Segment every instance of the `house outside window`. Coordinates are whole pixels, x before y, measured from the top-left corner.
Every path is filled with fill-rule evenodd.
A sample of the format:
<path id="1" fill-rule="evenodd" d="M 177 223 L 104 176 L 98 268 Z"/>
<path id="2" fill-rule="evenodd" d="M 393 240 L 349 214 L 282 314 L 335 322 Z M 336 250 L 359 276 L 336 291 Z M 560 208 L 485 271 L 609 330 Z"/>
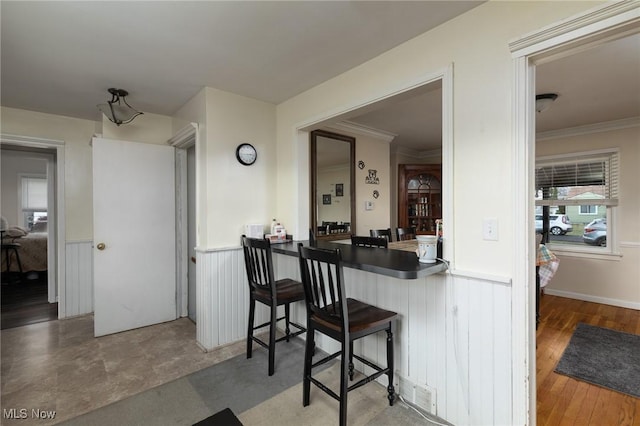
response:
<path id="1" fill-rule="evenodd" d="M 598 206 L 596 205 L 583 205 L 579 206 L 579 214 L 584 215 L 597 215 L 598 213 Z"/>
<path id="2" fill-rule="evenodd" d="M 556 250 L 590 253 L 613 253 L 616 232 L 615 223 L 615 210 L 619 201 L 618 187 L 619 157 L 617 150 L 604 150 L 537 158 L 536 163 L 536 216 L 540 215 L 544 206 L 548 207 L 550 215 L 548 243 Z M 541 225 L 536 222 L 536 231 L 540 231 Z M 592 234 L 593 230 L 597 228 L 597 234 Z M 560 227 L 563 232 L 557 232 Z"/>
<path id="3" fill-rule="evenodd" d="M 46 177 L 34 175 L 19 175 L 19 188 L 22 225 L 30 231 L 45 231 L 46 229 L 48 204 L 47 201 L 48 190 Z"/>

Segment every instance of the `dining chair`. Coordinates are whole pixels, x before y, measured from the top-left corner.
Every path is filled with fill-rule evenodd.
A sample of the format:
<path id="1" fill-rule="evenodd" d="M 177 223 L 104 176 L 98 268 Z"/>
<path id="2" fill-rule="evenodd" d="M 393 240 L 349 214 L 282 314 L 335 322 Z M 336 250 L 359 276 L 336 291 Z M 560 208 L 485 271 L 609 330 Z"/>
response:
<path id="1" fill-rule="evenodd" d="M 370 232 L 370 236 L 373 237 L 382 237 L 387 238 L 388 242 L 392 242 L 392 233 L 391 228 L 386 228 L 388 229 L 371 229 Z"/>
<path id="2" fill-rule="evenodd" d="M 254 341 L 268 350 L 268 376 L 274 375 L 275 353 L 275 343 L 285 340 L 288 342 L 291 338 L 306 332 L 306 328 L 299 324 L 290 321 L 290 303 L 304 300 L 304 290 L 301 282 L 288 278 L 275 280 L 270 240 L 266 239 L 259 239 L 249 238 L 243 235 L 242 240 L 246 270 L 248 280 L 250 297 L 247 342 L 247 358 L 252 358 L 252 345 Z M 270 320 L 254 327 L 254 322 L 256 302 L 260 302 L 269 307 L 270 311 Z M 269 326 L 269 341 L 265 342 L 254 335 L 254 331 Z M 285 319 L 285 336 L 275 339 L 277 322 Z M 284 305 L 284 317 L 277 318 L 277 307 Z M 298 331 L 291 333 L 290 326 L 296 327 Z"/>
<path id="3" fill-rule="evenodd" d="M 409 240 L 417 238 L 416 237 L 416 231 L 415 227 L 399 227 L 397 228 L 396 229 L 396 233 L 397 241 Z"/>
<path id="4" fill-rule="evenodd" d="M 347 233 L 348 229 L 347 225 L 343 224 L 329 224 L 327 227 L 327 233 L 330 234 L 334 234 L 339 233 L 337 234 L 343 233 Z"/>
<path id="5" fill-rule="evenodd" d="M 304 247 L 301 242 L 298 246 L 301 275 L 306 300 L 308 333 L 305 347 L 303 385 L 303 406 L 308 406 L 310 402 L 310 388 L 311 382 L 339 402 L 339 425 L 345 426 L 347 422 L 347 395 L 349 391 L 356 389 L 386 374 L 388 379 L 387 396 L 390 407 L 395 401 L 395 390 L 393 384 L 394 355 L 393 346 L 393 331 L 394 321 L 398 314 L 352 298 L 348 298 L 345 289 L 342 260 L 340 249 L 330 250 L 308 247 Z M 382 331 L 386 332 L 386 368 L 353 353 L 353 341 Z M 312 369 L 339 356 L 341 357 L 340 368 L 340 386 L 339 393 L 335 393 L 312 375 Z M 315 346 L 315 331 L 317 331 L 339 342 L 340 350 L 314 362 L 312 358 Z M 375 371 L 349 386 L 354 377 L 354 357 Z"/>
<path id="6" fill-rule="evenodd" d="M 353 236 L 352 234 L 351 238 L 351 242 L 353 246 L 365 247 L 388 248 L 388 242 L 389 242 L 386 238 L 382 237 Z"/>

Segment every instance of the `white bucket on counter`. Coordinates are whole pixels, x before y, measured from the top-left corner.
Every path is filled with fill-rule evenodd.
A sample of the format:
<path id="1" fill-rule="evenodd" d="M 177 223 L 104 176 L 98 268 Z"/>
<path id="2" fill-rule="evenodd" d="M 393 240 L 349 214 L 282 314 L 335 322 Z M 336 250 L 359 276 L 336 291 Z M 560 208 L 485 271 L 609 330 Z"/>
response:
<path id="1" fill-rule="evenodd" d="M 437 247 L 437 236 L 433 235 L 417 235 L 416 238 L 418 242 L 418 252 L 419 262 L 424 263 L 436 263 Z"/>

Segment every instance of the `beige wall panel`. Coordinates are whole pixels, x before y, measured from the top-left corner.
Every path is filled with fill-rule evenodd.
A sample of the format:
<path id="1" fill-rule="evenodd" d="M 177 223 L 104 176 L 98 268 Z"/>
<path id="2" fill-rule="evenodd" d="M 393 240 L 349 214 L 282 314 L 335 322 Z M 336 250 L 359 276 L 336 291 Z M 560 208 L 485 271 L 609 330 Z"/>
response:
<path id="1" fill-rule="evenodd" d="M 511 87 L 513 64 L 508 46 L 509 42 L 527 33 L 596 6 L 599 2 L 488 2 L 353 69 L 283 103 L 278 106 L 278 155 L 280 167 L 278 173 L 278 213 L 285 222 L 297 221 L 295 206 L 309 200 L 299 200 L 296 183 L 300 176 L 308 174 L 308 164 L 295 164 L 298 150 L 295 129 L 313 124 L 385 97 L 439 72 L 453 64 L 453 80 L 454 193 L 453 208 L 455 232 L 453 239 L 454 260 L 460 269 L 511 276 L 513 247 L 511 186 L 512 98 Z M 485 216 L 498 219 L 499 241 L 483 241 L 482 236 L 482 220 Z M 300 217 L 300 230 L 305 229 L 304 218 Z"/>

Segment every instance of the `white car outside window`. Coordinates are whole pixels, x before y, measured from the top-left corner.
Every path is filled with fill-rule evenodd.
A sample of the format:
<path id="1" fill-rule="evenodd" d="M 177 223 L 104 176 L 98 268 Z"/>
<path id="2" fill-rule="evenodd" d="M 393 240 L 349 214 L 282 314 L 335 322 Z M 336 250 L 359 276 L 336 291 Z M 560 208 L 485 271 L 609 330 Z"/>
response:
<path id="1" fill-rule="evenodd" d="M 549 232 L 553 235 L 565 235 L 573 230 L 572 224 L 569 216 L 562 214 L 549 214 Z M 542 232 L 542 215 L 536 215 L 536 232 Z"/>

